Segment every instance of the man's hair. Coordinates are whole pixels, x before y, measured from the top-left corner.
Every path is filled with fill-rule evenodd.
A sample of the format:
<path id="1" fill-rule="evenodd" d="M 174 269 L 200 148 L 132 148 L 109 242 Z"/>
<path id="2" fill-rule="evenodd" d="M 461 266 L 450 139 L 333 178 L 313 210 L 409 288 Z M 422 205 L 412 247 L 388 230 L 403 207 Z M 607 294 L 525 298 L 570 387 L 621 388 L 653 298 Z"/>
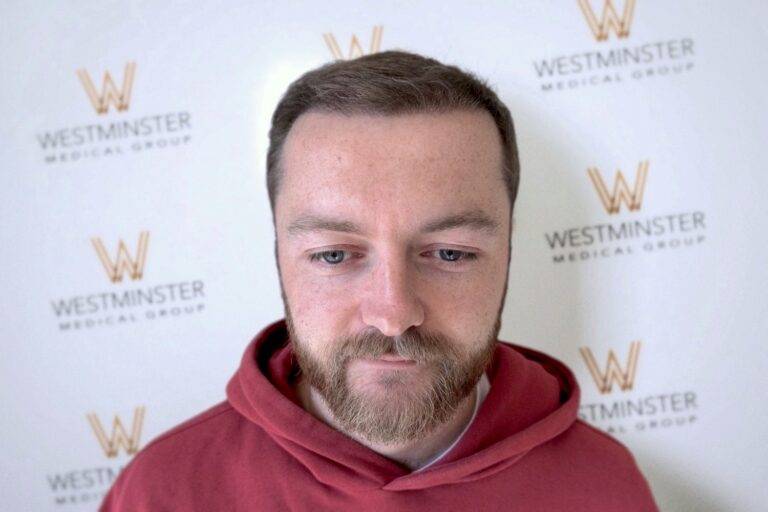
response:
<path id="1" fill-rule="evenodd" d="M 291 84 L 279 102 L 273 115 L 269 137 L 270 141 L 267 157 L 267 185 L 270 203 L 273 213 L 281 181 L 280 157 L 285 140 L 293 124 L 300 115 L 309 111 L 340 113 L 347 115 L 361 114 L 388 115 L 415 113 L 435 113 L 466 109 L 485 110 L 493 117 L 500 136 L 503 153 L 503 166 L 502 171 L 510 202 L 510 216 L 513 209 L 519 182 L 519 161 L 512 118 L 507 108 L 489 86 L 473 74 L 424 56 L 402 51 L 385 51 L 364 56 L 354 59 L 331 62 L 304 74 Z"/>

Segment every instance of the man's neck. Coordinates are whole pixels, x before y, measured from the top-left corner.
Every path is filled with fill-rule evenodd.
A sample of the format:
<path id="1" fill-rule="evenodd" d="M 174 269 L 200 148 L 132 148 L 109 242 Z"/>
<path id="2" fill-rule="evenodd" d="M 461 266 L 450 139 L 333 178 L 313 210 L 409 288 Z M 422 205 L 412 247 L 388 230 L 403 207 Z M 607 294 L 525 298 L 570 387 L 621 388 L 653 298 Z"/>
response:
<path id="1" fill-rule="evenodd" d="M 426 437 L 409 443 L 394 445 L 369 442 L 358 434 L 345 431 L 339 424 L 325 402 L 316 389 L 312 388 L 302 376 L 297 382 L 297 392 L 303 408 L 317 418 L 335 429 L 340 431 L 376 452 L 400 463 L 412 470 L 416 470 L 425 464 L 435 456 L 450 446 L 463 431 L 472 418 L 477 398 L 477 388 L 461 401 L 454 414 L 448 421 L 441 425 Z"/>

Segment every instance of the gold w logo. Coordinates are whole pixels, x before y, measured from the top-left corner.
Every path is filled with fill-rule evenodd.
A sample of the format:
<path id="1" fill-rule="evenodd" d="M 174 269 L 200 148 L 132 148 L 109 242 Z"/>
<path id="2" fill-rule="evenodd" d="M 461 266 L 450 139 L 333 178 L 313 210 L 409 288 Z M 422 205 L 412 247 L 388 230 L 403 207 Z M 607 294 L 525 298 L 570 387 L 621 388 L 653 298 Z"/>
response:
<path id="1" fill-rule="evenodd" d="M 346 59 L 343 55 L 340 47 L 336 39 L 332 33 L 324 33 L 323 37 L 328 47 L 335 59 L 339 60 Z M 372 35 L 370 45 L 369 54 L 376 53 L 380 50 L 383 27 L 378 25 L 373 27 Z M 365 53 L 356 35 L 353 34 L 351 40 L 347 59 L 353 59 L 364 55 Z"/>
<path id="2" fill-rule="evenodd" d="M 614 180 L 612 193 L 609 191 L 597 168 L 588 168 L 587 172 L 608 214 L 615 214 L 619 212 L 622 201 L 630 211 L 635 211 L 641 208 L 648 169 L 649 160 L 639 162 L 636 173 L 634 186 L 631 190 L 621 171 L 617 170 Z"/>
<path id="3" fill-rule="evenodd" d="M 111 103 L 118 111 L 123 111 L 129 108 L 132 87 L 136 64 L 133 62 L 128 62 L 125 67 L 122 87 L 119 91 L 109 72 L 105 71 L 103 80 L 101 93 L 98 93 L 89 75 L 85 69 L 81 69 L 77 70 L 77 74 L 97 114 L 106 114 Z"/>
<path id="4" fill-rule="evenodd" d="M 620 18 L 613 4 L 612 0 L 604 0 L 604 5 L 601 19 L 599 21 L 590 4 L 590 0 L 579 0 L 579 5 L 597 41 L 603 41 L 607 39 L 608 35 L 611 30 L 620 38 L 626 38 L 629 34 L 635 4 L 635 0 L 625 0 L 623 12 Z"/>
<path id="5" fill-rule="evenodd" d="M 125 450 L 126 454 L 133 455 L 138 452 L 145 410 L 143 406 L 135 407 L 131 430 L 131 434 L 128 435 L 118 415 L 113 419 L 111 436 L 108 438 L 97 415 L 93 413 L 87 414 L 87 418 L 106 456 L 112 458 L 117 456 L 121 447 Z"/>
<path id="6" fill-rule="evenodd" d="M 117 256 L 114 261 L 110 258 L 100 238 L 96 237 L 92 238 L 91 241 L 106 271 L 108 276 L 113 283 L 121 282 L 123 277 L 124 272 L 128 272 L 132 280 L 137 280 L 142 278 L 147 253 L 149 233 L 146 230 L 140 233 L 136 259 L 132 258 L 124 242 L 120 239 L 118 247 Z"/>
<path id="7" fill-rule="evenodd" d="M 633 341 L 630 345 L 630 351 L 626 367 L 626 369 L 622 369 L 613 350 L 609 350 L 605 370 L 601 371 L 590 349 L 586 347 L 580 348 L 580 352 L 601 394 L 605 394 L 612 391 L 612 387 L 614 382 L 619 385 L 622 391 L 631 390 L 633 386 L 636 372 L 640 346 L 640 341 Z"/>

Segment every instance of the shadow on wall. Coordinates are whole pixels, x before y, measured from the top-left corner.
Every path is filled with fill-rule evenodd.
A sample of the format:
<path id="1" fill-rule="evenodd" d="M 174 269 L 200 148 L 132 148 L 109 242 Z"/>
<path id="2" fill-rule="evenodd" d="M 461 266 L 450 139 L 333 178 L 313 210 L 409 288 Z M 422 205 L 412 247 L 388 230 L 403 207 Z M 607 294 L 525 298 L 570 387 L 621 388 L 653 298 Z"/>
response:
<path id="1" fill-rule="evenodd" d="M 531 101 L 532 94 L 525 94 L 525 102 L 508 101 L 514 118 L 521 161 L 521 181 L 515 211 L 509 281 L 500 339 L 543 351 L 565 362 L 577 376 L 582 390 L 594 383 L 585 381 L 579 347 L 592 343 L 598 317 L 595 310 L 601 301 L 614 300 L 615 289 L 596 292 L 590 281 L 602 269 L 610 273 L 611 262 L 596 268 L 594 262 L 555 262 L 546 234 L 553 231 L 575 227 L 594 217 L 596 196 L 591 194 L 592 189 L 584 162 L 593 162 L 595 157 L 579 135 L 568 132 L 568 122 L 549 115 L 550 110 Z M 661 511 L 689 511 L 694 503 L 697 511 L 713 511 L 728 510 L 724 503 L 718 503 L 716 494 L 690 485 L 691 478 L 676 472 L 649 450 L 638 447 L 632 449 L 651 488 Z M 643 295 L 629 293 L 620 296 L 627 311 L 642 310 Z M 623 258 L 639 258 L 643 255 L 630 255 Z M 616 438 L 627 445 L 627 439 Z"/>
<path id="2" fill-rule="evenodd" d="M 685 477 L 681 478 L 681 472 L 686 472 L 689 468 L 682 467 L 680 472 L 676 472 L 667 463 L 657 463 L 651 455 L 650 457 L 645 457 L 645 461 L 652 461 L 647 465 L 646 477 L 651 485 L 658 507 L 665 512 L 685 512 L 693 510 L 697 512 L 719 512 L 731 510 L 735 510 L 732 504 L 727 504 L 721 501 L 722 497 L 708 487 L 703 486 L 694 488 L 684 481 Z"/>
<path id="3" fill-rule="evenodd" d="M 518 141 L 521 163 L 521 179 L 515 211 L 509 283 L 501 334 L 501 338 L 540 350 L 567 361 L 573 358 L 565 349 L 578 355 L 578 344 L 583 336 L 587 321 L 583 305 L 585 297 L 583 266 L 571 263 L 554 263 L 551 250 L 545 235 L 555 227 L 569 227 L 575 223 L 568 218 L 570 212 L 576 214 L 589 209 L 591 198 L 577 195 L 582 188 L 580 169 L 575 168 L 574 162 L 582 159 L 575 156 L 585 151 L 577 146 L 578 142 L 556 119 L 548 118 L 546 108 L 537 109 L 528 96 L 525 103 L 511 105 Z"/>

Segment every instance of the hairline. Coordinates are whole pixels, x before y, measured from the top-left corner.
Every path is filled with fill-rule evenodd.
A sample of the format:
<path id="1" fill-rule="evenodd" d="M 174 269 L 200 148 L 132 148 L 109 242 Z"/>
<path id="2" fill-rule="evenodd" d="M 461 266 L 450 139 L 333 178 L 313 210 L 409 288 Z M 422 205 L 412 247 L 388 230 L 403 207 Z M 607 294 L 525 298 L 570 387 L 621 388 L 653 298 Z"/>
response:
<path id="1" fill-rule="evenodd" d="M 491 112 L 481 104 L 475 105 L 444 105 L 436 106 L 428 105 L 416 107 L 403 107 L 402 109 L 385 112 L 380 109 L 368 109 L 363 107 L 351 106 L 347 108 L 338 108 L 325 105 L 315 105 L 305 110 L 292 121 L 280 144 L 273 172 L 276 177 L 272 198 L 273 222 L 277 204 L 277 200 L 282 183 L 285 170 L 283 166 L 283 154 L 286 143 L 296 124 L 304 117 L 309 114 L 337 114 L 349 118 L 357 116 L 384 117 L 393 117 L 424 114 L 448 114 L 454 112 L 477 112 L 486 114 L 493 124 L 501 154 L 500 170 L 502 174 L 501 178 L 506 187 L 507 176 L 510 172 L 505 152 L 505 145 L 502 134 Z M 510 201 L 510 216 L 513 208 L 509 194 L 506 194 Z"/>

